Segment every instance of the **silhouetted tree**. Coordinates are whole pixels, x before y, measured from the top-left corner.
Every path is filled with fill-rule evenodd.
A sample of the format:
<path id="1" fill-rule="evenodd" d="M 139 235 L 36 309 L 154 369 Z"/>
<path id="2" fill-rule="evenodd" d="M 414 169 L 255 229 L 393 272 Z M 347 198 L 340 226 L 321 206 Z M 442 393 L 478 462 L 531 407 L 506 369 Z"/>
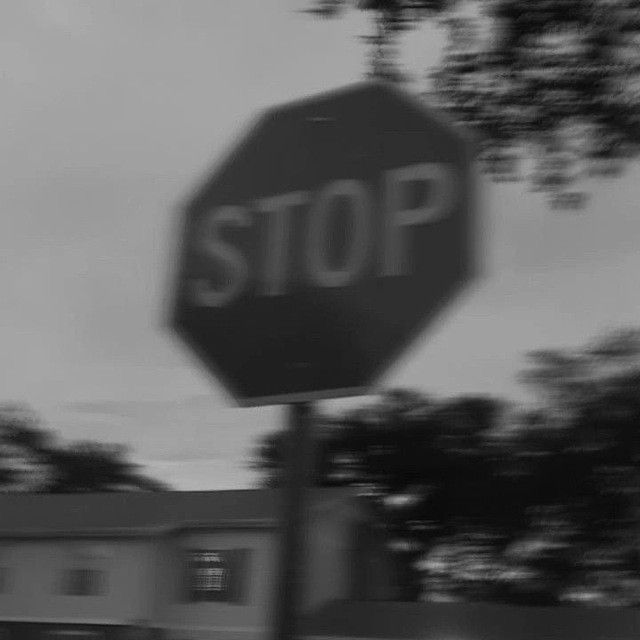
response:
<path id="1" fill-rule="evenodd" d="M 33 412 L 22 407 L 6 405 L 0 408 L 0 491 L 31 491 L 64 493 L 88 491 L 155 491 L 166 488 L 164 484 L 141 473 L 139 466 L 129 460 L 125 447 L 92 442 L 60 444 L 51 433 L 42 427 Z"/>
<path id="2" fill-rule="evenodd" d="M 581 177 L 595 175 L 607 177 L 621 173 L 626 159 L 637 156 L 640 127 L 640 0 L 399 0 L 303 0 L 313 15 L 328 18 L 337 17 L 352 6 L 373 16 L 374 30 L 366 39 L 370 57 L 369 74 L 398 83 L 408 79 L 401 66 L 401 35 L 425 20 L 435 20 L 447 30 L 447 44 L 437 67 L 426 75 L 430 82 L 424 94 L 460 122 L 478 133 L 482 149 L 481 159 L 485 170 L 501 181 L 518 178 L 522 158 L 531 158 L 538 164 L 532 177 L 533 187 L 547 192 L 554 207 L 580 207 L 585 195 L 575 189 Z"/>
<path id="3" fill-rule="evenodd" d="M 532 353 L 524 378 L 540 393 L 538 406 L 521 408 L 487 397 L 436 399 L 406 392 L 390 392 L 370 405 L 341 415 L 322 418 L 317 428 L 318 450 L 316 476 L 317 484 L 354 486 L 384 513 L 393 547 L 411 569 L 404 598 L 489 600 L 553 605 L 564 601 L 632 605 L 640 605 L 640 559 L 637 540 L 640 503 L 640 330 L 613 333 L 580 349 Z M 264 473 L 265 483 L 277 484 L 281 473 L 282 431 L 262 439 L 253 465 Z"/>

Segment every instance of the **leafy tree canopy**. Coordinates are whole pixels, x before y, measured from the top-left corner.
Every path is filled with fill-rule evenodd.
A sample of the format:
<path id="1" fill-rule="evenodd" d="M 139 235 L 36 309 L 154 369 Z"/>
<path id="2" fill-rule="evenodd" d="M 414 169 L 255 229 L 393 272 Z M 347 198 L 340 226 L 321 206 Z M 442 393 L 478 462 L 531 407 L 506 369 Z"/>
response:
<path id="1" fill-rule="evenodd" d="M 369 48 L 371 75 L 395 82 L 408 80 L 402 69 L 400 41 L 402 33 L 428 19 L 435 19 L 447 29 L 447 44 L 436 70 L 428 74 L 427 97 L 479 135 L 483 168 L 498 180 L 518 179 L 524 160 L 533 160 L 532 186 L 547 193 L 553 207 L 579 207 L 585 202 L 580 183 L 589 176 L 608 177 L 621 174 L 626 161 L 638 155 L 640 120 L 640 0 L 430 0 L 314 0 L 309 11 L 326 19 L 340 16 L 348 7 L 368 12 L 374 19 L 375 31 L 365 38 Z"/>
<path id="2" fill-rule="evenodd" d="M 0 407 L 0 491 L 31 491 L 57 493 L 65 493 L 89 491 L 155 491 L 165 489 L 164 484 L 141 473 L 137 465 L 129 461 L 125 447 L 89 441 L 65 444 L 59 443 L 51 432 L 41 426 L 37 417 L 26 407 L 7 405 Z"/>

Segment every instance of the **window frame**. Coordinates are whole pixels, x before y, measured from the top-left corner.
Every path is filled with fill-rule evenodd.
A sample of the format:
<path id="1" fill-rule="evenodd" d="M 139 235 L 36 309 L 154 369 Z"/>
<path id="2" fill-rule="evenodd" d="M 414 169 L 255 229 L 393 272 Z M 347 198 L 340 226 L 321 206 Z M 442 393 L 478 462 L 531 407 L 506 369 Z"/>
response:
<path id="1" fill-rule="evenodd" d="M 185 591 L 186 601 L 193 604 L 202 603 L 213 603 L 233 605 L 247 605 L 247 593 L 250 582 L 250 564 L 249 559 L 250 549 L 244 548 L 218 548 L 188 547 L 184 551 Z M 203 561 L 198 561 L 197 556 L 206 556 L 209 555 L 222 555 L 223 570 L 228 572 L 226 577 L 227 583 L 224 589 L 219 590 L 213 589 L 199 588 L 195 585 L 197 578 L 198 564 Z"/>
<path id="2" fill-rule="evenodd" d="M 72 597 L 83 596 L 100 596 L 106 594 L 106 573 L 103 569 L 92 567 L 71 567 L 64 570 L 62 587 L 63 595 Z"/>
<path id="3" fill-rule="evenodd" d="M 4 564 L 0 564 L 0 596 L 9 593 L 9 583 L 10 571 L 9 567 Z M 0 640 L 1 640 L 2 636 L 0 636 Z"/>
<path id="4" fill-rule="evenodd" d="M 8 594 L 12 586 L 13 568 L 8 559 L 11 554 L 12 546 L 0 545 L 0 596 Z"/>
<path id="5" fill-rule="evenodd" d="M 68 597 L 98 597 L 106 595 L 108 591 L 108 571 L 106 566 L 107 554 L 99 551 L 90 546 L 79 546 L 74 548 L 66 554 L 57 591 L 62 595 Z"/>

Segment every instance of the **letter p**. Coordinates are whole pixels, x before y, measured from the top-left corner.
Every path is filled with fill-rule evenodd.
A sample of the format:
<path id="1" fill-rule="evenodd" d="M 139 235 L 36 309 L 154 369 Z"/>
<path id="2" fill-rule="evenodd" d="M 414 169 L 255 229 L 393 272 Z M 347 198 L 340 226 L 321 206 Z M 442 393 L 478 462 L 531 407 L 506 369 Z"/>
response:
<path id="1" fill-rule="evenodd" d="M 386 188 L 385 235 L 383 247 L 383 255 L 382 276 L 399 276 L 408 272 L 408 265 L 405 227 L 430 223 L 440 220 L 450 212 L 454 197 L 454 186 L 453 171 L 449 165 L 441 163 L 422 163 L 388 171 L 385 178 Z M 406 208 L 407 186 L 411 183 L 423 183 L 427 188 L 422 202 L 412 208 Z"/>

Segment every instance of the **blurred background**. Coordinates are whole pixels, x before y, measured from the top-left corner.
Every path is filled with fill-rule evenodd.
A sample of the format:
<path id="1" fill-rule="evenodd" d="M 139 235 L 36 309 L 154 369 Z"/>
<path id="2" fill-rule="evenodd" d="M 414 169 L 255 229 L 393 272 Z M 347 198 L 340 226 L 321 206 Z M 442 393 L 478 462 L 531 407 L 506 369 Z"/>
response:
<path id="1" fill-rule="evenodd" d="M 68 491 L 238 488 L 279 483 L 283 441 L 281 408 L 238 409 L 210 375 L 196 364 L 163 324 L 168 273 L 174 252 L 178 208 L 262 108 L 371 76 L 398 83 L 474 131 L 480 146 L 482 275 L 389 372 L 369 397 L 322 403 L 318 419 L 317 483 L 355 486 L 383 513 L 406 572 L 404 598 L 434 600 L 479 600 L 544 604 L 577 603 L 636 606 L 640 600 L 640 558 L 638 554 L 640 373 L 640 243 L 638 141 L 639 4 L 634 0 L 505 0 L 453 2 L 442 0 L 270 0 L 159 2 L 154 1 L 26 0 L 0 6 L 0 81 L 3 87 L 0 243 L 0 354 L 3 407 L 0 413 L 0 484 L 5 491 Z"/>

